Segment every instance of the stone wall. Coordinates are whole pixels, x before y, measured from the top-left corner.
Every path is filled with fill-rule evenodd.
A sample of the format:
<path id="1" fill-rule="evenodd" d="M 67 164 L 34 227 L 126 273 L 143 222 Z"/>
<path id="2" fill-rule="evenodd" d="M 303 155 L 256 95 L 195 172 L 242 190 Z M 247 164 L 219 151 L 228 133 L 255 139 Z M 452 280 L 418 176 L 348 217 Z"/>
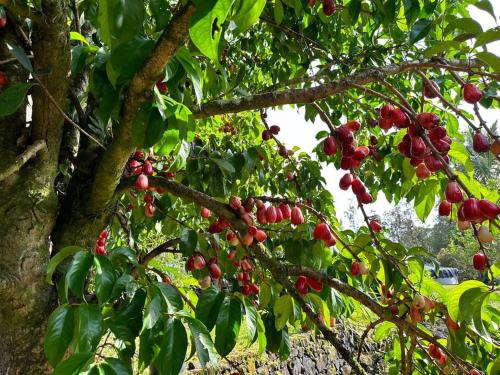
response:
<path id="1" fill-rule="evenodd" d="M 213 374 L 253 374 L 276 375 L 321 374 L 338 374 L 347 375 L 351 373 L 349 365 L 337 354 L 333 346 L 318 335 L 310 332 L 291 335 L 292 348 L 289 358 L 285 361 L 280 361 L 277 355 L 267 352 L 261 355 L 250 349 L 242 353 L 231 354 L 228 358 L 234 366 L 230 366 L 228 362 L 221 360 L 221 367 Z M 366 342 L 360 360 L 368 374 L 384 374 L 383 361 L 384 351 L 382 347 L 371 342 Z M 359 346 L 359 336 L 352 328 L 336 327 L 338 336 L 343 345 L 351 350 L 356 356 Z M 197 369 L 197 364 L 189 363 L 187 373 L 191 375 L 198 375 L 204 373 L 201 369 Z"/>

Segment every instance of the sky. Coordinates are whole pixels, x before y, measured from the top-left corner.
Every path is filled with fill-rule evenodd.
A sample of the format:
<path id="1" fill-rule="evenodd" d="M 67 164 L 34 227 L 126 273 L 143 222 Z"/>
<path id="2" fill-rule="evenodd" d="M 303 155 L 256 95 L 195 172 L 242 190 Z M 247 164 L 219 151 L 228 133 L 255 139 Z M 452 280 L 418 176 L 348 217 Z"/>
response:
<path id="1" fill-rule="evenodd" d="M 321 130 L 327 130 L 327 126 L 318 117 L 313 123 L 305 121 L 304 116 L 304 111 L 290 106 L 286 106 L 281 109 L 273 109 L 268 111 L 268 120 L 270 124 L 276 124 L 280 126 L 281 130 L 278 136 L 279 140 L 289 148 L 297 146 L 303 151 L 308 152 L 314 159 L 315 155 L 312 150 L 318 143 L 315 137 L 316 133 Z M 333 195 L 338 218 L 346 229 L 350 227 L 349 223 L 344 213 L 348 210 L 354 196 L 351 190 L 345 191 L 341 190 L 338 186 L 339 179 L 344 175 L 345 171 L 341 170 L 336 170 L 332 164 L 328 165 L 324 164 L 322 173 L 326 181 L 327 188 Z M 390 204 L 385 198 L 384 194 L 379 194 L 377 200 L 366 207 L 369 214 L 376 214 L 384 217 L 394 209 L 394 205 Z M 498 24 L 491 15 L 470 5 L 469 10 L 472 18 L 478 21 L 481 25 L 484 31 L 498 26 Z M 500 110 L 483 110 L 481 113 L 486 121 L 490 125 L 500 118 Z M 432 225 L 436 217 L 435 209 L 425 223 L 419 223 L 422 225 Z M 496 42 L 488 45 L 489 51 L 500 51 L 500 42 Z M 491 1 L 498 19 L 500 13 L 500 2 Z M 355 219 L 359 224 L 363 219 L 359 210 L 355 211 Z M 473 108 L 466 104 L 462 108 L 466 110 Z"/>

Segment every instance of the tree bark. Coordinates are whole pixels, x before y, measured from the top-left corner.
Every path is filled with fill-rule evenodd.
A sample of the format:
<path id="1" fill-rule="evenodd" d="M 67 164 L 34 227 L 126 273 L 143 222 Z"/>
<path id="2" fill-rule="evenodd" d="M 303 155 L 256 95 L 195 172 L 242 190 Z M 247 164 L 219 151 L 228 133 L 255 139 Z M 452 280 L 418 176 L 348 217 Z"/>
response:
<path id="1" fill-rule="evenodd" d="M 31 136 L 24 135 L 28 145 L 37 139 L 43 141 L 48 145 L 21 168 L 0 183 L 0 289 L 0 374 L 44 374 L 50 372 L 43 351 L 44 333 L 47 319 L 57 302 L 55 289 L 44 281 L 51 250 L 50 236 L 56 221 L 58 210 L 58 200 L 53 184 L 58 173 L 58 159 L 64 120 L 39 88 L 32 92 L 33 105 L 33 120 L 30 128 Z M 45 22 L 35 25 L 33 32 L 34 69 L 49 69 L 51 73 L 40 78 L 61 107 L 65 107 L 70 56 L 67 24 L 65 17 L 65 1 L 55 2 L 46 1 L 41 4 L 46 17 Z M 1 147 L 4 154 L 14 158 L 22 152 L 16 142 L 25 129 L 26 115 L 23 107 L 19 112 L 0 121 Z M 16 62 L 7 68 L 12 70 L 11 83 L 26 81 L 28 75 Z M 21 45 L 15 38 L 14 32 L 10 28 L 5 37 L 11 37 L 16 44 Z M 3 46 L 0 54 L 3 58 L 8 52 Z"/>

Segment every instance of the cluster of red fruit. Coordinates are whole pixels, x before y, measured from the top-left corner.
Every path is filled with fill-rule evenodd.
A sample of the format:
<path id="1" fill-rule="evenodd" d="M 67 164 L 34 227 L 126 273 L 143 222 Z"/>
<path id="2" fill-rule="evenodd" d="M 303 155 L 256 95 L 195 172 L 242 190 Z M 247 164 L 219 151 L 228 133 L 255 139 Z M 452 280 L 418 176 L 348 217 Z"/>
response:
<path id="1" fill-rule="evenodd" d="M 280 131 L 280 127 L 277 125 L 272 125 L 269 129 L 265 129 L 262 133 L 261 135 L 263 140 L 266 141 L 270 140 L 274 135 L 278 135 Z"/>
<path id="2" fill-rule="evenodd" d="M 227 122 L 219 128 L 219 132 L 220 131 L 224 133 L 228 133 L 232 135 L 236 135 L 238 132 L 236 128 L 234 127 L 232 123 L 228 122 Z"/>
<path id="3" fill-rule="evenodd" d="M 336 11 L 336 6 L 333 0 L 322 0 L 322 9 L 323 13 L 327 16 L 329 16 L 333 15 Z M 308 4 L 310 7 L 314 7 L 316 3 L 316 0 L 308 0 Z"/>
<path id="4" fill-rule="evenodd" d="M 428 352 L 431 357 L 432 358 L 438 361 L 438 363 L 443 367 L 446 363 L 446 356 L 444 352 L 438 347 L 434 344 L 430 343 L 428 347 Z"/>
<path id="5" fill-rule="evenodd" d="M 95 249 L 95 253 L 101 255 L 107 255 L 107 252 L 105 248 L 105 245 L 108 234 L 108 232 L 107 230 L 103 230 L 100 234 L 96 243 Z"/>
<path id="6" fill-rule="evenodd" d="M 314 292 L 319 292 L 321 291 L 323 287 L 322 283 L 314 279 L 304 276 L 299 276 L 296 281 L 295 283 L 295 287 L 299 293 L 303 296 L 305 296 L 308 292 L 310 287 Z"/>
<path id="7" fill-rule="evenodd" d="M 371 194 L 367 190 L 365 186 L 361 180 L 357 176 L 350 173 L 346 173 L 339 181 L 339 187 L 343 190 L 348 190 L 350 186 L 353 192 L 362 204 L 369 204 L 373 202 L 373 198 Z"/>
<path id="8" fill-rule="evenodd" d="M 217 257 L 213 257 L 208 261 L 208 268 L 209 276 L 206 277 L 200 280 L 200 285 L 203 288 L 208 288 L 211 284 L 211 280 L 219 280 L 222 274 L 221 270 L 219 266 Z M 202 253 L 196 253 L 187 259 L 186 264 L 186 271 L 203 270 L 207 265 L 207 263 Z"/>
<path id="9" fill-rule="evenodd" d="M 254 283 L 251 282 L 251 276 L 250 274 L 252 270 L 252 266 L 248 259 L 243 259 L 241 263 L 242 272 L 239 272 L 237 276 L 238 285 L 241 287 L 241 291 L 243 295 L 247 296 L 254 295 L 258 295 L 259 291 L 259 287 Z"/>

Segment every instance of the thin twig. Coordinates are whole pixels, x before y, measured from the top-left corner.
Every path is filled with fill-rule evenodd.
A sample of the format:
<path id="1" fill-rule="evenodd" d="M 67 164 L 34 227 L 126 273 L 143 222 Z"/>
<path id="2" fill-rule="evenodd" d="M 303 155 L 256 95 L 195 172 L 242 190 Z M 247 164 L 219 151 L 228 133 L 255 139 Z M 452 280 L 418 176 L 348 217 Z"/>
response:
<path id="1" fill-rule="evenodd" d="M 24 152 L 16 158 L 16 160 L 9 165 L 8 168 L 3 171 L 0 171 L 0 181 L 4 180 L 8 177 L 20 170 L 22 166 L 26 164 L 29 160 L 35 157 L 40 150 L 46 149 L 46 142 L 43 140 L 36 140 L 32 145 L 28 146 Z"/>

